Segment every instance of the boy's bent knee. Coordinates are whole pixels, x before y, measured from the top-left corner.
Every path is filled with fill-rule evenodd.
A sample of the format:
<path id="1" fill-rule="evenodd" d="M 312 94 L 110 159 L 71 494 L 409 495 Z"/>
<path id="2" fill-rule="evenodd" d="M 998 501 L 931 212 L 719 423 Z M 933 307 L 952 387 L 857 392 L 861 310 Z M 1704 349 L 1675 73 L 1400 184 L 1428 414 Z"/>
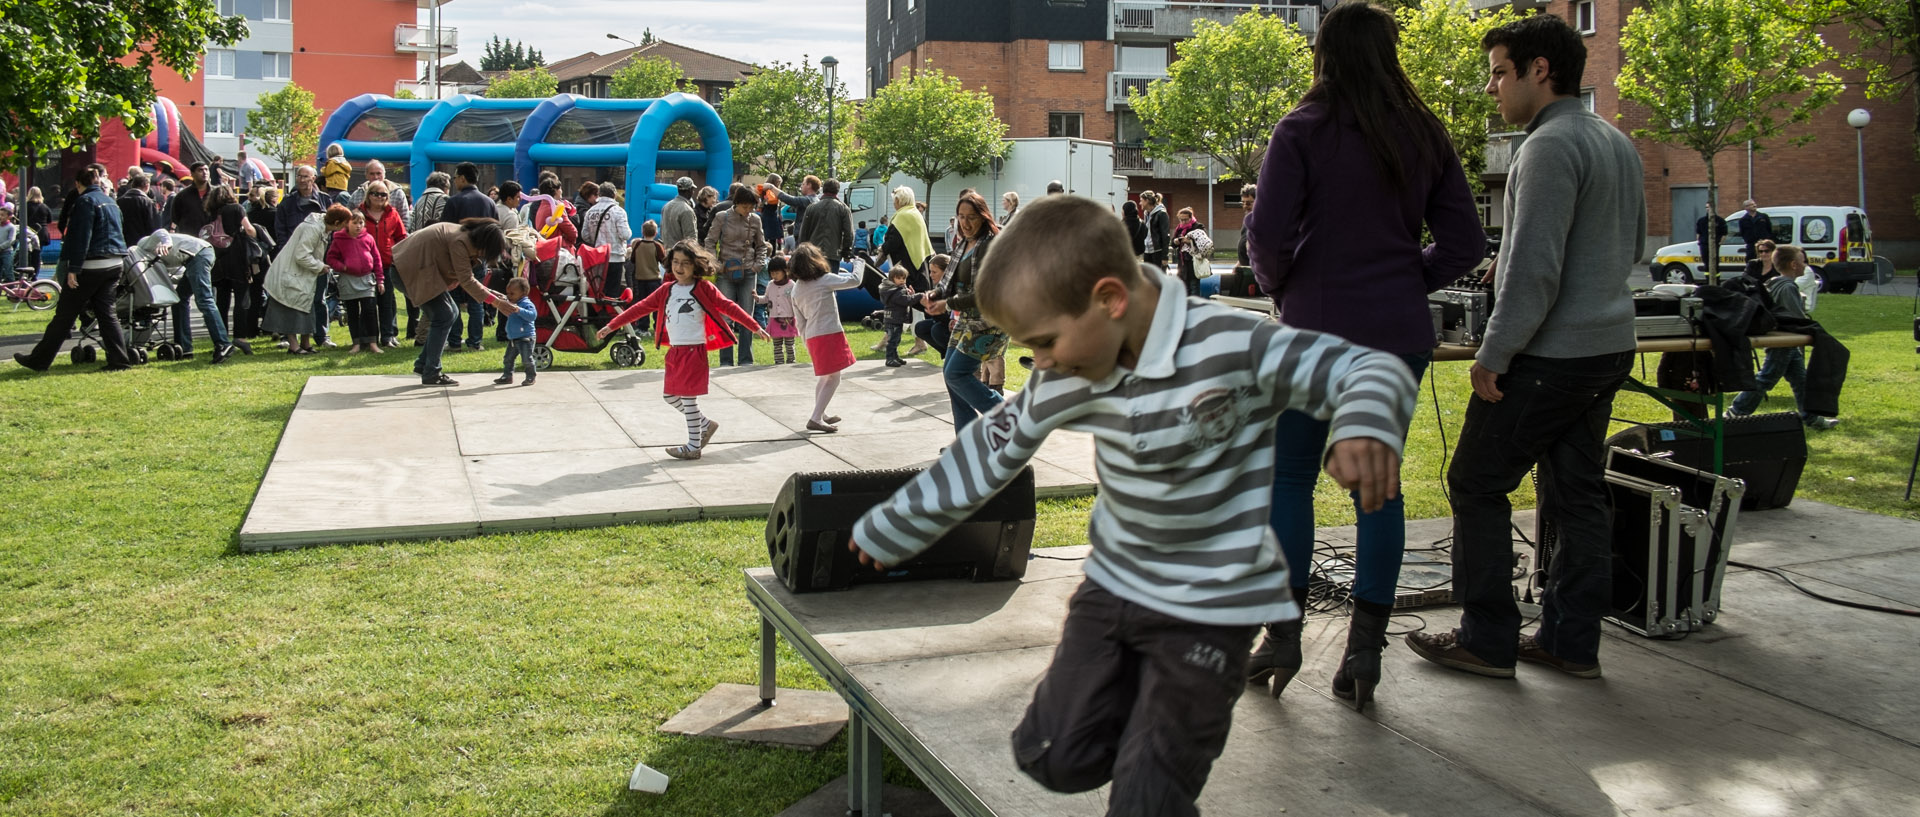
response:
<path id="1" fill-rule="evenodd" d="M 1012 734 L 1013 747 L 1016 763 L 1024 773 L 1050 791 L 1068 794 L 1090 791 L 1111 782 L 1117 746 L 1096 747 L 1057 744 L 1051 739 L 1036 733 L 1023 725 Z"/>

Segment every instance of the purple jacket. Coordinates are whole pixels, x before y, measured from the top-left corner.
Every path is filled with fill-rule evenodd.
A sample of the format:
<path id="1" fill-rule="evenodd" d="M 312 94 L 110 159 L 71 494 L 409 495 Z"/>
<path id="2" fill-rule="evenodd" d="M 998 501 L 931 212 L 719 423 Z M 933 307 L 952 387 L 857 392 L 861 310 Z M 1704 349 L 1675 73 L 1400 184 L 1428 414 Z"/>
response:
<path id="1" fill-rule="evenodd" d="M 1284 325 L 1332 333 L 1347 340 L 1397 354 L 1423 353 L 1436 346 L 1425 296 L 1467 273 L 1484 258 L 1485 234 L 1455 151 L 1445 138 L 1435 146 L 1439 167 L 1410 170 L 1406 189 L 1397 191 L 1376 165 L 1356 121 L 1349 116 L 1332 123 L 1324 103 L 1306 103 L 1297 108 L 1277 124 L 1258 179 L 1258 200 L 1247 222 L 1248 250 L 1258 285 L 1274 299 Z M 1408 165 L 1418 164 L 1411 131 L 1402 131 Z M 1422 224 L 1431 231 L 1435 242 L 1423 248 L 1420 243 Z"/>

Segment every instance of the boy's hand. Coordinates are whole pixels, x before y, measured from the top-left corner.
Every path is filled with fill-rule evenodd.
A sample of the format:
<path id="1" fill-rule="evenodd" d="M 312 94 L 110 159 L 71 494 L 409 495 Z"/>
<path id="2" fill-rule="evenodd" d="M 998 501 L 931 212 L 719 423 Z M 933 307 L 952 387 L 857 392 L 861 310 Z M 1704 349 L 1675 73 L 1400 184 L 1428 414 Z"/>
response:
<path id="1" fill-rule="evenodd" d="M 856 553 L 862 565 L 870 566 L 877 572 L 883 572 L 887 570 L 887 566 L 883 564 L 860 548 L 856 542 L 850 538 L 848 548 L 852 552 Z"/>
<path id="2" fill-rule="evenodd" d="M 1399 496 L 1400 457 L 1390 446 L 1378 440 L 1369 438 L 1350 438 L 1334 443 L 1327 457 L 1325 469 L 1343 489 L 1359 492 L 1361 511 L 1369 513 L 1379 510 L 1387 500 Z"/>

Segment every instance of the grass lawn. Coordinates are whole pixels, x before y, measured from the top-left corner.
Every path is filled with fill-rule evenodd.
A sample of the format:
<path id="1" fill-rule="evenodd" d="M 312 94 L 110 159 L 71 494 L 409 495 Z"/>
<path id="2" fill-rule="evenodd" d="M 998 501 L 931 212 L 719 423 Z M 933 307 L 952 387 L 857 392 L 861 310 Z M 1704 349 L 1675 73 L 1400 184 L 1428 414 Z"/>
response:
<path id="1" fill-rule="evenodd" d="M 292 357 L 266 350 L 212 369 L 202 356 L 110 376 L 61 362 L 46 376 L 0 362 L 0 477 L 12 492 L 0 521 L 0 814 L 535 814 L 762 815 L 775 813 L 845 771 L 845 738 L 816 754 L 657 735 L 655 727 L 718 682 L 754 683 L 758 628 L 741 592 L 740 569 L 766 563 L 761 522 L 749 520 L 486 536 L 460 540 L 331 547 L 264 555 L 237 554 L 234 536 L 301 387 L 309 375 L 405 373 L 413 355 Z M 1920 423 L 1913 400 L 1920 379 L 1905 299 L 1836 296 L 1821 299 L 1819 317 L 1854 350 L 1841 427 L 1815 436 L 1801 496 L 1917 519 L 1920 509 L 1898 499 Z M 1454 438 L 1468 392 L 1465 365 L 1438 365 L 1416 416 L 1405 477 L 1410 517 L 1442 516 L 1440 425 Z M 1036 546 L 1080 544 L 1091 499 L 1044 502 Z M 675 778 L 663 797 L 626 793 L 626 774 L 640 760 Z M 825 689 L 804 663 L 789 653 L 781 659 L 782 685 Z M 37 331 L 49 313 L 0 313 L 0 336 Z M 449 372 L 488 372 L 500 358 L 495 351 L 448 356 Z M 1323 482 L 1322 525 L 1349 524 L 1351 508 Z M 1637 420 L 1664 418 L 1650 400 L 1626 395 L 1617 413 Z M 559 355 L 561 368 L 609 368 L 604 355 Z M 863 359 L 879 333 L 855 330 L 850 340 Z M 502 417 L 545 434 L 538 417 Z M 1767 408 L 1791 407 L 1784 385 Z"/>

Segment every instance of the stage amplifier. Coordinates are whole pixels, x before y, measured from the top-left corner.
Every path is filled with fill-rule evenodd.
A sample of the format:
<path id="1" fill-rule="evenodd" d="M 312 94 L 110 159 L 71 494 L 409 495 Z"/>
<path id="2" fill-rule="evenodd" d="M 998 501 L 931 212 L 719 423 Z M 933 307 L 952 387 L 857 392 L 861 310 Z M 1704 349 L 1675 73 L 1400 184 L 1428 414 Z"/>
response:
<path id="1" fill-rule="evenodd" d="M 923 472 L 916 469 L 850 472 L 793 473 L 776 498 L 766 525 L 766 544 L 774 571 L 789 590 L 796 593 L 846 589 L 855 584 L 963 577 L 975 581 L 1021 578 L 1027 567 L 1036 517 L 1034 474 L 1030 466 L 971 516 L 913 559 L 880 572 L 862 564 L 848 546 L 853 527 L 860 517 Z"/>
<path id="2" fill-rule="evenodd" d="M 1785 507 L 1791 502 L 1808 456 L 1804 426 L 1796 413 L 1784 412 L 1724 419 L 1723 475 L 1743 481 L 1747 489 L 1739 506 L 1746 511 Z M 1667 455 L 1675 462 L 1698 470 L 1712 470 L 1712 442 L 1687 422 L 1671 422 L 1630 427 L 1610 437 L 1606 444 L 1651 455 Z"/>
<path id="3" fill-rule="evenodd" d="M 1479 345 L 1484 335 L 1493 310 L 1493 294 L 1489 291 L 1471 291 L 1449 287 L 1428 294 L 1430 304 L 1440 305 L 1442 312 L 1440 336 L 1443 342 L 1465 345 Z"/>
<path id="4" fill-rule="evenodd" d="M 1695 328 L 1702 310 L 1701 299 L 1689 296 L 1679 296 L 1666 290 L 1637 291 L 1633 294 L 1635 313 L 1635 333 L 1637 338 L 1691 337 L 1698 334 Z"/>
<path id="5" fill-rule="evenodd" d="M 1681 492 L 1682 505 L 1703 511 L 1705 523 L 1694 538 L 1682 542 L 1681 565 L 1690 568 L 1681 575 L 1682 582 L 1677 591 L 1677 609 L 1691 611 L 1691 617 L 1710 624 L 1717 615 L 1725 572 L 1741 501 L 1747 487 L 1741 480 L 1682 465 L 1664 457 L 1654 457 L 1622 448 L 1608 448 L 1607 471 L 1677 488 Z"/>
<path id="6" fill-rule="evenodd" d="M 1696 597 L 1689 600 L 1682 595 L 1682 586 L 1691 587 L 1698 559 L 1706 558 L 1699 541 L 1707 535 L 1707 513 L 1683 504 L 1681 489 L 1609 471 L 1606 475 L 1613 512 L 1612 541 L 1612 597 L 1607 617 L 1635 632 L 1647 636 L 1669 636 L 1696 631 L 1705 625 L 1706 619 Z"/>

